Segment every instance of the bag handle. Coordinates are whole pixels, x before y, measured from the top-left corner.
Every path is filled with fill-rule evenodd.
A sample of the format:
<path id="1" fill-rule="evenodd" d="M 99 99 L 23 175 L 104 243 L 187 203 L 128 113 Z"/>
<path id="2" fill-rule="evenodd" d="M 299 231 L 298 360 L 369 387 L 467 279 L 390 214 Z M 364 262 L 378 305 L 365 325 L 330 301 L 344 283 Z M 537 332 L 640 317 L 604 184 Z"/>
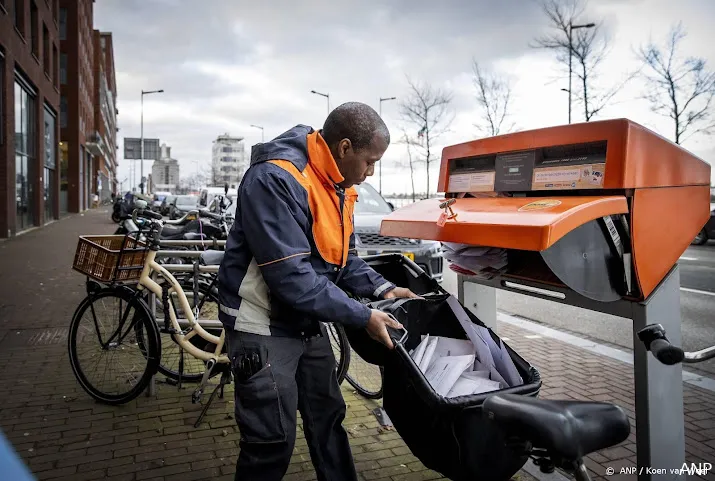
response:
<path id="1" fill-rule="evenodd" d="M 395 329 L 387 326 L 387 331 L 393 343 L 397 344 L 404 345 L 405 340 L 408 338 L 409 334 L 406 328 L 404 326 L 400 329 Z M 390 313 L 386 314 L 394 321 L 399 323 L 395 316 Z M 404 333 L 401 336 L 397 334 L 401 331 Z"/>

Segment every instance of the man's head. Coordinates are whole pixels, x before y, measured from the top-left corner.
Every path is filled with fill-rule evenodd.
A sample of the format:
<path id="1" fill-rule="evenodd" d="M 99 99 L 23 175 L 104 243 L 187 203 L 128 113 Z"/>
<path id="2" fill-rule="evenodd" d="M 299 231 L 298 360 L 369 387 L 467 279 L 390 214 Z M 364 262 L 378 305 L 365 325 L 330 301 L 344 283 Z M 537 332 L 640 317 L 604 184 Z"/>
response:
<path id="1" fill-rule="evenodd" d="M 341 105 L 332 111 L 328 116 L 321 132 L 322 136 L 327 143 L 341 173 L 345 180 L 340 185 L 346 188 L 362 183 L 369 176 L 373 175 L 375 165 L 381 158 L 389 145 L 390 137 L 387 127 L 376 111 L 366 104 L 355 102 L 349 102 Z"/>

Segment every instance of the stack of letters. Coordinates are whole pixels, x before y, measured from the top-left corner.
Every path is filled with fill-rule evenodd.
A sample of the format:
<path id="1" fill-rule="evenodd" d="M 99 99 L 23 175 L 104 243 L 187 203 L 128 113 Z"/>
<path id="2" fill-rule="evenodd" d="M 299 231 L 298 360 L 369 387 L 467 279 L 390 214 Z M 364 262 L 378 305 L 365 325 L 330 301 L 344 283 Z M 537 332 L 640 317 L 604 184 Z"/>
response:
<path id="1" fill-rule="evenodd" d="M 410 354 L 415 363 L 438 394 L 448 398 L 493 391 L 523 384 L 523 380 L 519 374 L 514 363 L 501 340 L 495 341 L 487 328 L 474 324 L 455 298 L 450 297 L 448 301 L 467 336 L 469 340 L 424 335 L 421 342 Z"/>

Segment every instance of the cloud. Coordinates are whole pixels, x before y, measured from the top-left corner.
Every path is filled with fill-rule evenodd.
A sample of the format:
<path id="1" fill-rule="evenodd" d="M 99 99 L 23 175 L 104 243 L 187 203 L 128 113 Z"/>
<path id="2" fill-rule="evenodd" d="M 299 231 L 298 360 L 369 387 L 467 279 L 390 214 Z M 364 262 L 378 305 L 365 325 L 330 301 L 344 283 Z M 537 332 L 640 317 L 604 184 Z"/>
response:
<path id="1" fill-rule="evenodd" d="M 172 155 L 180 160 L 183 172 L 195 172 L 195 161 L 207 166 L 210 162 L 212 140 L 224 132 L 245 137 L 248 146 L 260 140 L 261 132 L 249 125 L 263 125 L 267 139 L 300 122 L 319 127 L 326 116 L 326 99 L 309 93 L 312 89 L 329 94 L 331 107 L 350 100 L 364 101 L 378 109 L 378 98 L 397 96 L 399 101 L 383 103 L 383 115 L 395 138 L 400 134 L 399 102 L 407 93 L 406 75 L 452 90 L 455 119 L 443 143 L 461 142 L 480 136 L 473 124 L 479 118 L 471 81 L 471 58 L 514 78 L 514 119 L 522 129 L 566 123 L 566 96 L 561 90 L 560 72 L 549 53 L 531 49 L 528 43 L 547 26 L 535 0 L 465 1 L 396 0 L 388 4 L 366 0 L 325 0 L 248 2 L 228 0 L 105 0 L 95 3 L 95 28 L 113 32 L 118 86 L 120 137 L 139 137 L 140 90 L 164 89 L 164 93 L 145 97 L 144 114 L 145 137 L 157 137 L 172 147 Z M 664 0 L 601 0 L 592 3 L 591 14 L 606 19 L 614 40 L 614 53 L 601 78 L 606 86 L 615 81 L 629 62 L 632 46 L 652 34 L 661 34 L 674 19 L 683 19 L 691 33 L 687 49 L 715 62 L 714 41 L 706 12 L 714 12 L 712 1 L 694 0 L 692 4 L 677 4 Z M 632 86 L 600 118 L 626 116 L 667 133 L 667 122 L 653 116 L 647 106 L 637 100 L 639 86 Z M 403 147 L 393 144 L 385 155 L 383 173 L 390 177 L 389 188 L 406 189 L 402 164 L 406 156 Z M 714 146 L 712 139 L 693 139 L 703 152 Z M 129 163 L 120 160 L 120 178 L 125 178 Z"/>

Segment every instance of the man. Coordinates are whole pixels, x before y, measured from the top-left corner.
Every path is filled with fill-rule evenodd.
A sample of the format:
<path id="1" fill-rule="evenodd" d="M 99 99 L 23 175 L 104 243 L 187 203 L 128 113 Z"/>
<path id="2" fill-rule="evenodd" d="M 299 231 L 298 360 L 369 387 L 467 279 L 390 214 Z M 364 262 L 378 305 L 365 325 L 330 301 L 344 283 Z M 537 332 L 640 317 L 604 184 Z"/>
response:
<path id="1" fill-rule="evenodd" d="M 382 311 L 373 310 L 345 294 L 344 289 L 358 296 L 375 298 L 418 297 L 407 289 L 393 286 L 354 253 L 353 212 L 357 194 L 353 186 L 366 180 L 389 145 L 389 130 L 376 112 L 367 105 L 353 102 L 341 105 L 329 114 L 321 132 L 300 124 L 271 141 L 253 146 L 250 166 L 240 184 L 233 227 L 228 238 L 219 274 L 220 319 L 224 324 L 235 377 L 236 417 L 242 440 L 235 478 L 242 481 L 279 481 L 286 472 L 294 446 L 298 409 L 301 415 L 311 458 L 320 481 L 357 481 L 347 434 L 341 425 L 347 410 L 336 379 L 334 355 L 322 321 L 333 322 L 364 329 L 374 338 L 393 348 L 386 327 L 402 328 Z"/>

